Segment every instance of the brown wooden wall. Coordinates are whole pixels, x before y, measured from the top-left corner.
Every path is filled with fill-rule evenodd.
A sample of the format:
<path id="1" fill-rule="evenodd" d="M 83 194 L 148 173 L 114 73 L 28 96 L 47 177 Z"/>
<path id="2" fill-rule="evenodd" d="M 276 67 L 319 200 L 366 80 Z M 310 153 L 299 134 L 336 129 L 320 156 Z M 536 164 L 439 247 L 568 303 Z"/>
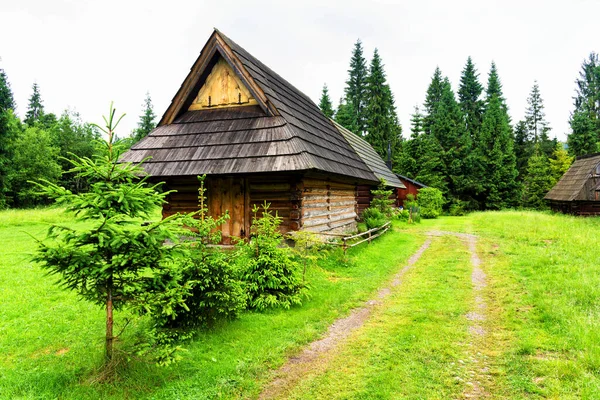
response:
<path id="1" fill-rule="evenodd" d="M 407 195 L 411 194 L 417 198 L 418 193 L 418 189 L 422 188 L 409 181 L 402 179 L 401 180 L 404 184 L 406 187 L 406 189 L 397 188 L 396 190 L 397 194 L 397 206 L 403 206 L 404 204 L 404 200 L 408 199 L 407 198 Z"/>
<path id="2" fill-rule="evenodd" d="M 356 185 L 314 178 L 303 178 L 301 185 L 302 194 L 301 209 L 301 229 L 315 232 L 336 231 L 351 231 L 356 229 Z"/>
<path id="3" fill-rule="evenodd" d="M 566 202 L 550 201 L 549 203 L 552 210 L 554 211 L 561 212 L 567 214 L 571 214 L 585 216 L 600 216 L 600 201 L 578 201 Z"/>
<path id="4" fill-rule="evenodd" d="M 262 215 L 262 206 L 265 201 L 270 204 L 269 210 L 283 219 L 280 228 L 281 233 L 302 229 L 316 232 L 335 231 L 348 231 L 355 230 L 358 209 L 357 194 L 361 193 L 355 184 L 332 181 L 318 177 L 306 177 L 290 174 L 272 174 L 270 175 L 231 176 L 208 176 L 205 181 L 207 204 L 210 215 L 216 218 L 229 211 L 230 219 L 222 225 L 223 243 L 229 244 L 233 236 L 243 238 L 248 237 L 253 216 L 252 210 L 255 205 L 259 207 L 258 218 Z M 198 211 L 198 178 L 183 177 L 167 179 L 165 190 L 178 190 L 167 197 L 168 204 L 163 207 L 163 218 L 178 212 L 184 213 Z M 369 196 L 371 187 L 365 185 L 364 193 Z"/>

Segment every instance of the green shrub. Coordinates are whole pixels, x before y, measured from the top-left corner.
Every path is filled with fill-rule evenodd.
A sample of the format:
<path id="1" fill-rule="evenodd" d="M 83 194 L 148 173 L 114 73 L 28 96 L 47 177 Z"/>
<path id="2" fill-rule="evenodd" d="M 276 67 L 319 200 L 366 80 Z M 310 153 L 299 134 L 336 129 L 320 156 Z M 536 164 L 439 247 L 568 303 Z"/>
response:
<path id="1" fill-rule="evenodd" d="M 378 209 L 373 207 L 369 207 L 363 211 L 362 218 L 366 225 L 367 226 L 367 230 L 379 227 L 383 225 L 387 222 L 386 216 Z"/>
<path id="2" fill-rule="evenodd" d="M 392 204 L 394 204 L 394 200 L 390 198 L 393 194 L 393 190 L 386 189 L 386 183 L 385 179 L 381 178 L 377 189 L 371 191 L 373 198 L 370 204 L 370 208 L 378 209 L 383 216 L 388 218 L 392 216 L 393 212 Z"/>
<path id="3" fill-rule="evenodd" d="M 397 219 L 401 221 L 408 221 L 410 216 L 410 213 L 408 209 L 402 209 L 397 215 Z"/>
<path id="4" fill-rule="evenodd" d="M 262 205 L 262 217 L 258 217 L 259 208 L 255 205 L 253 211 L 254 216 L 251 229 L 252 237 L 249 243 L 244 243 L 240 245 L 239 255 L 238 259 L 241 264 L 242 279 L 245 283 L 248 297 L 248 308 L 260 310 L 277 307 L 289 308 L 293 305 L 300 305 L 308 287 L 302 280 L 300 264 L 293 260 L 291 249 L 283 244 L 283 236 L 279 233 L 278 228 L 282 220 L 279 216 L 273 214 L 268 210 L 269 204 Z"/>
<path id="5" fill-rule="evenodd" d="M 418 203 L 420 207 L 420 213 L 423 218 L 437 218 L 442 212 L 442 208 L 444 201 L 442 193 L 439 189 L 433 188 L 424 188 L 419 190 L 418 199 Z"/>
<path id="6" fill-rule="evenodd" d="M 451 216 L 462 216 L 466 215 L 468 207 L 468 202 L 463 201 L 458 199 L 453 199 L 449 208 L 448 211 Z"/>
<path id="7" fill-rule="evenodd" d="M 406 199 L 404 202 L 404 206 L 408 213 L 408 218 L 407 223 L 420 223 L 421 219 L 420 208 L 413 194 L 408 194 Z"/>

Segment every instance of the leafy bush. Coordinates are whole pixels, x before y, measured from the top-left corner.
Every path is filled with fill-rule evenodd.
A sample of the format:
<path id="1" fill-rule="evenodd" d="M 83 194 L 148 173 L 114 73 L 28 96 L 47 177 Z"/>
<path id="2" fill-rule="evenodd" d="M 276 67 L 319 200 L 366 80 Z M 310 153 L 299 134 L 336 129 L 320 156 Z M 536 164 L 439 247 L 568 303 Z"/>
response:
<path id="1" fill-rule="evenodd" d="M 401 221 L 408 221 L 410 216 L 410 213 L 408 209 L 402 209 L 397 215 L 397 219 Z"/>
<path id="2" fill-rule="evenodd" d="M 198 177 L 200 183 L 198 192 L 199 210 L 182 218 L 182 224 L 189 229 L 188 240 L 180 245 L 186 251 L 181 260 L 183 264 L 177 278 L 181 285 L 187 285 L 187 291 L 183 301 L 176 306 L 171 315 L 166 315 L 159 319 L 159 326 L 166 328 L 183 328 L 209 325 L 222 318 L 235 318 L 246 308 L 246 295 L 232 259 L 232 255 L 215 248 L 208 248 L 208 244 L 218 244 L 221 240 L 221 232 L 219 228 L 229 217 L 228 213 L 216 219 L 208 215 L 208 210 L 206 204 L 206 190 L 204 186 L 205 176 Z"/>
<path id="3" fill-rule="evenodd" d="M 418 198 L 418 202 L 420 207 L 420 213 L 423 218 L 437 218 L 442 212 L 442 208 L 444 201 L 442 193 L 439 189 L 433 188 L 423 188 L 419 190 Z"/>
<path id="4" fill-rule="evenodd" d="M 266 203 L 262 206 L 262 216 L 258 218 L 259 208 L 255 205 L 253 209 L 253 220 L 251 230 L 253 236 L 249 243 L 240 243 L 239 258 L 241 265 L 242 278 L 245 283 L 248 297 L 248 308 L 260 310 L 275 307 L 289 308 L 293 305 L 300 305 L 308 287 L 302 280 L 299 263 L 293 260 L 290 248 L 283 245 L 283 235 L 277 230 L 282 220 L 279 216 L 272 214 L 268 209 L 270 205 Z"/>
<path id="5" fill-rule="evenodd" d="M 468 207 L 468 202 L 463 201 L 458 199 L 453 199 L 448 211 L 451 216 L 462 216 L 466 215 Z"/>
<path id="6" fill-rule="evenodd" d="M 386 216 L 377 208 L 373 207 L 369 207 L 363 211 L 362 218 L 366 225 L 368 230 L 379 227 L 383 225 L 387 222 Z"/>
<path id="7" fill-rule="evenodd" d="M 420 208 L 413 194 L 408 194 L 406 199 L 404 202 L 404 206 L 408 213 L 408 218 L 407 223 L 420 223 L 421 217 L 420 212 Z"/>

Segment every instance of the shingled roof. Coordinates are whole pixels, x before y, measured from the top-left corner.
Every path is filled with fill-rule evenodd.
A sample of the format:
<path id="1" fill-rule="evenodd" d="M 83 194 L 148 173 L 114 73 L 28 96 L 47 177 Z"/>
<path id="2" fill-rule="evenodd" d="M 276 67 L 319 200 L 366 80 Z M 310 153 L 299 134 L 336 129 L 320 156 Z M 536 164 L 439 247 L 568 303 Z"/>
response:
<path id="1" fill-rule="evenodd" d="M 208 174 L 224 174 L 314 170 L 346 176 L 362 181 L 377 182 L 382 173 L 390 183 L 394 181 L 386 175 L 393 176 L 380 159 L 387 172 L 371 161 L 371 154 L 364 160 L 351 145 L 345 137 L 308 97 L 220 32 L 215 29 L 156 129 L 145 138 L 133 146 L 121 159 L 127 162 L 138 162 L 151 156 L 144 164 L 145 171 L 154 176 L 178 176 Z M 243 107 L 190 110 L 190 106 L 215 65 L 222 59 L 226 61 L 254 98 L 257 104 Z"/>
<path id="2" fill-rule="evenodd" d="M 587 181 L 591 178 L 600 162 L 600 153 L 578 158 L 552 189 L 544 197 L 546 200 L 557 201 L 589 200 L 585 189 Z"/>
<path id="3" fill-rule="evenodd" d="M 366 163 L 369 168 L 375 175 L 379 179 L 384 178 L 389 187 L 406 188 L 405 186 L 398 178 L 386 165 L 370 144 L 360 137 L 332 120 L 331 120 L 340 133 L 341 133 L 362 160 Z"/>

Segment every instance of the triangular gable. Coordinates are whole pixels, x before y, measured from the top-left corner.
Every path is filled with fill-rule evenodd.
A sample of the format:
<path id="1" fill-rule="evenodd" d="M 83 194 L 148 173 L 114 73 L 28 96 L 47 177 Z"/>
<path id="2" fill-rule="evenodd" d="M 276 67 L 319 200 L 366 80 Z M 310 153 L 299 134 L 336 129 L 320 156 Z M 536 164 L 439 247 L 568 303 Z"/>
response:
<path id="1" fill-rule="evenodd" d="M 230 73 L 244 97 L 252 98 L 253 104 L 258 104 L 267 116 L 279 115 L 274 106 L 270 104 L 263 91 L 250 75 L 228 45 L 220 36 L 219 32 L 215 30 L 205 45 L 186 78 L 157 126 L 171 124 L 180 115 L 190 109 L 196 109 L 203 108 L 197 104 L 202 104 L 202 99 L 198 99 L 198 94 L 202 95 L 201 90 L 209 89 L 206 85 L 211 74 L 216 67 L 219 72 Z M 232 84 L 232 96 L 238 96 L 238 103 L 241 99 L 234 84 Z M 191 104 L 196 104 L 193 108 Z"/>

